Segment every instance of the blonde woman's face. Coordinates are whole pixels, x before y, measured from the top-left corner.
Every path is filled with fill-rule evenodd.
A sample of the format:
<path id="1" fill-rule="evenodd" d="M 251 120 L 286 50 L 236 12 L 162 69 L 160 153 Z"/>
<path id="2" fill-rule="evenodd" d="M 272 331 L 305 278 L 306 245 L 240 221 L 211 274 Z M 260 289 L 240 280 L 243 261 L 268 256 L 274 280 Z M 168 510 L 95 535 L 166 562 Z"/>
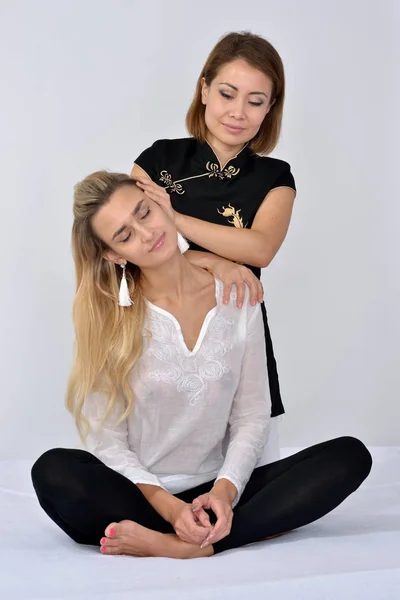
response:
<path id="1" fill-rule="evenodd" d="M 202 88 L 202 101 L 205 106 L 205 120 L 208 133 L 208 140 L 211 144 L 217 140 L 228 146 L 239 146 L 249 141 L 257 134 L 264 119 L 271 107 L 272 80 L 259 70 L 252 67 L 245 60 L 235 60 L 224 65 L 209 86 L 204 82 Z"/>
<path id="2" fill-rule="evenodd" d="M 107 203 L 93 216 L 92 225 L 95 232 L 105 243 L 110 248 L 105 257 L 120 265 L 126 261 L 133 263 L 142 269 L 147 268 L 153 268 L 163 263 L 177 251 L 177 233 L 175 225 L 172 219 L 161 207 L 146 196 L 142 190 L 132 185 L 125 185 L 116 191 Z"/>

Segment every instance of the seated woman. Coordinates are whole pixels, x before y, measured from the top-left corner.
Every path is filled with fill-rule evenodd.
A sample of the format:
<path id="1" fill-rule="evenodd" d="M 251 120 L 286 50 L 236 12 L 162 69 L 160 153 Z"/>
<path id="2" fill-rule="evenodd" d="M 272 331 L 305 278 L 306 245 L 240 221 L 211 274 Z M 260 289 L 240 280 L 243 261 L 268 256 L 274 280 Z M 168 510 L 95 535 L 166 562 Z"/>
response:
<path id="1" fill-rule="evenodd" d="M 173 214 L 152 201 L 128 176 L 98 171 L 76 185 L 74 203 L 73 248 L 77 277 L 77 290 L 74 308 L 77 349 L 66 401 L 90 452 L 77 449 L 53 449 L 42 455 L 32 467 L 32 479 L 40 503 L 50 518 L 77 543 L 99 545 L 102 553 L 183 558 L 203 557 L 265 539 L 311 523 L 331 511 L 360 486 L 372 467 L 370 453 L 360 441 L 349 436 L 327 441 L 276 462 L 257 468 L 257 463 L 267 439 L 271 408 L 265 364 L 265 337 L 260 303 L 252 306 L 248 295 L 242 308 L 237 308 L 234 291 L 227 305 L 223 302 L 222 283 L 210 273 L 189 263 L 178 247 Z"/>

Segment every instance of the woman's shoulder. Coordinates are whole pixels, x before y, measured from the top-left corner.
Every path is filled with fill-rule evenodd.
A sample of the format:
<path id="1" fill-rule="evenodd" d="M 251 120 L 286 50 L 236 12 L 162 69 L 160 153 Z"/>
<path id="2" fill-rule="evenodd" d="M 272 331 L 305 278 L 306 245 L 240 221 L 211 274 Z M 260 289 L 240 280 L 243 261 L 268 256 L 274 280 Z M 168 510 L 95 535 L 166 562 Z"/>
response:
<path id="1" fill-rule="evenodd" d="M 161 170 L 169 169 L 174 165 L 177 160 L 181 161 L 188 157 L 195 152 L 197 141 L 193 138 L 179 138 L 177 139 L 160 139 L 155 141 L 151 146 L 146 149 L 135 159 L 134 163 L 140 167 L 154 180 L 158 179 Z"/>
<path id="2" fill-rule="evenodd" d="M 281 159 L 269 156 L 254 155 L 254 172 L 257 180 L 262 183 L 264 196 L 272 190 L 278 187 L 289 187 L 296 191 L 296 186 L 294 177 L 289 163 Z"/>
<path id="3" fill-rule="evenodd" d="M 237 321 L 248 320 L 252 315 L 252 314 L 261 310 L 259 302 L 253 306 L 250 302 L 250 287 L 245 283 L 245 291 L 243 301 L 243 306 L 240 308 L 237 307 L 237 291 L 236 284 L 233 283 L 228 303 L 224 304 L 223 300 L 224 292 L 224 285 L 222 281 L 215 277 L 217 306 L 223 311 L 230 311 L 233 317 L 235 315 Z"/>
<path id="4" fill-rule="evenodd" d="M 184 138 L 165 138 L 157 140 L 152 144 L 150 148 L 161 153 L 166 153 L 179 151 L 180 152 L 184 152 L 193 148 L 196 146 L 197 142 L 194 138 L 190 137 L 186 137 Z"/>
<path id="5" fill-rule="evenodd" d="M 287 161 L 277 158 L 269 156 L 265 156 L 254 154 L 253 156 L 256 166 L 261 169 L 267 169 L 275 171 L 279 173 L 291 170 L 291 166 Z"/>

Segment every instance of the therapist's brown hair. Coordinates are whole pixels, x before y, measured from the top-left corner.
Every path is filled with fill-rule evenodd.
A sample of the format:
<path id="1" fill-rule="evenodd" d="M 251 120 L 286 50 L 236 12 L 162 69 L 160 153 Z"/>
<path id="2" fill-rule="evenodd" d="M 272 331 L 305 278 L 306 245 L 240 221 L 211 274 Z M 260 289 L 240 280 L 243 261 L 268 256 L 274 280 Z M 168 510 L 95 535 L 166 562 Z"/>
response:
<path id="1" fill-rule="evenodd" d="M 251 141 L 249 145 L 253 152 L 263 154 L 269 154 L 275 147 L 280 136 L 285 92 L 285 79 L 283 63 L 278 53 L 270 43 L 260 36 L 247 32 L 232 32 L 223 37 L 215 46 L 208 57 L 198 79 L 194 97 L 186 117 L 186 125 L 190 134 L 201 142 L 205 142 L 206 138 L 205 107 L 202 101 L 202 80 L 204 79 L 208 87 L 217 75 L 222 66 L 237 59 L 245 60 L 251 66 L 257 69 L 271 79 L 273 84 L 271 101 L 273 105 L 267 114 L 257 134 Z"/>

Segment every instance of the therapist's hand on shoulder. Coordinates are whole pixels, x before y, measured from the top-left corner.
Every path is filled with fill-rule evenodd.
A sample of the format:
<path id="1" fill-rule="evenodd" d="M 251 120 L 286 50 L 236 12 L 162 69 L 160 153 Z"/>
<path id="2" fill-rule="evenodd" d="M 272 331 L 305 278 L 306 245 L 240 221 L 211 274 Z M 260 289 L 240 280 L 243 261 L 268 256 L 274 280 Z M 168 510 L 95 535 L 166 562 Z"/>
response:
<path id="1" fill-rule="evenodd" d="M 246 289 L 246 284 L 249 288 L 251 305 L 253 306 L 258 302 L 262 303 L 264 294 L 262 283 L 247 267 L 235 263 L 220 257 L 215 257 L 212 264 L 208 270 L 216 277 L 224 283 L 223 300 L 224 304 L 228 304 L 233 285 L 236 285 L 237 296 L 236 299 L 236 304 L 239 309 L 243 306 Z"/>

